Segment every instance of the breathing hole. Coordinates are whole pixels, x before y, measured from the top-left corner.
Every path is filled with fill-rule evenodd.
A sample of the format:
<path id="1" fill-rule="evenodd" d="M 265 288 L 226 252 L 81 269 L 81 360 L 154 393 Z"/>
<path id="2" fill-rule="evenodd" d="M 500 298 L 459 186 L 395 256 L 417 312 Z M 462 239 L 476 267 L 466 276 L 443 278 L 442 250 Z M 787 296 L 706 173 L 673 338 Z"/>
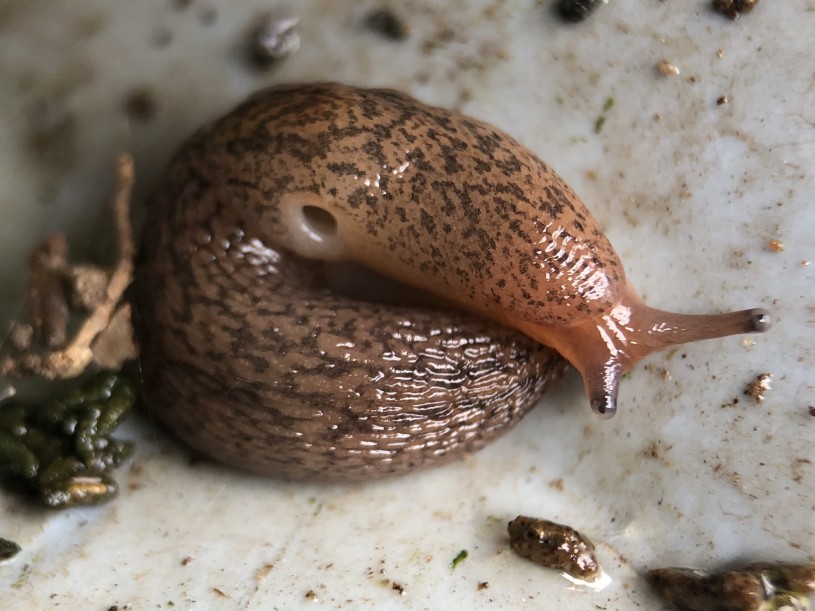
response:
<path id="1" fill-rule="evenodd" d="M 327 239 L 335 236 L 338 228 L 337 221 L 333 214 L 326 210 L 320 207 L 311 205 L 302 206 L 302 215 L 308 230 L 313 233 L 315 237 L 322 239 Z"/>

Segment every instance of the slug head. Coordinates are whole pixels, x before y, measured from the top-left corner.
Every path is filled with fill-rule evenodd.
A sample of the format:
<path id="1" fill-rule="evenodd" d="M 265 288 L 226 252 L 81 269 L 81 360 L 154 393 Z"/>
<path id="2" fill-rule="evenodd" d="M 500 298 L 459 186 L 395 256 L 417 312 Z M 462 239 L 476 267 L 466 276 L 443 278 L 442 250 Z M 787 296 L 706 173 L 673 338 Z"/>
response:
<path id="1" fill-rule="evenodd" d="M 495 312 L 474 304 L 457 304 L 517 329 L 536 340 L 555 349 L 575 366 L 582 375 L 592 410 L 601 418 L 610 418 L 616 413 L 618 388 L 621 377 L 647 355 L 670 346 L 736 334 L 765 332 L 770 326 L 770 315 L 763 309 L 754 309 L 711 315 L 687 315 L 668 312 L 648 307 L 629 284 L 625 284 L 614 296 L 613 307 L 575 318 L 569 323 L 549 324 L 529 320 L 528 314 L 521 311 Z M 288 230 L 283 243 L 302 257 L 327 261 L 349 260 L 350 242 L 347 217 L 329 203 L 312 194 L 299 193 L 284 197 L 280 203 L 283 225 Z M 407 278 L 394 275 L 394 279 L 411 284 L 416 291 L 421 288 Z M 443 299 L 445 294 L 436 294 Z"/>
<path id="2" fill-rule="evenodd" d="M 771 326 L 770 314 L 764 309 L 753 309 L 710 315 L 688 315 L 668 312 L 648 307 L 629 285 L 622 291 L 619 303 L 607 313 L 576 324 L 562 327 L 521 325 L 522 330 L 536 339 L 556 349 L 575 366 L 582 375 L 591 408 L 600 418 L 609 419 L 616 413 L 618 388 L 621 377 L 647 355 L 665 348 L 691 342 L 738 334 L 766 332 Z"/>

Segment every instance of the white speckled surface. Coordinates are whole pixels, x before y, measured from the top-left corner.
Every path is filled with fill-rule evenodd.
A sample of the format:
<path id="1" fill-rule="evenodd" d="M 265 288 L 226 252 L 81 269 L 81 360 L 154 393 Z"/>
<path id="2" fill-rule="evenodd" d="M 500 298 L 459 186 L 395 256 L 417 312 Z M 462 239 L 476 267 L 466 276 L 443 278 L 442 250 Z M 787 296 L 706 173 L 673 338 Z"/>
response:
<path id="1" fill-rule="evenodd" d="M 132 418 L 125 431 L 139 442 L 133 465 L 119 477 L 124 492 L 109 506 L 56 514 L 34 509 L 4 492 L 0 500 L 0 535 L 20 542 L 24 553 L 0 568 L 3 609 L 135 609 L 410 608 L 658 609 L 637 571 L 667 564 L 711 567 L 740 558 L 812 562 L 815 549 L 813 449 L 815 390 L 815 268 L 801 263 L 815 259 L 815 61 L 811 45 L 815 11 L 813 0 L 766 1 L 734 23 L 712 14 L 703 0 L 672 3 L 614 0 L 579 27 L 563 27 L 552 18 L 547 4 L 528 0 L 395 3 L 412 28 L 407 42 L 389 42 L 359 26 L 371 2 L 305 0 L 288 6 L 301 20 L 302 50 L 266 75 L 250 70 L 240 56 L 242 34 L 264 3 L 192 0 L 184 9 L 171 2 L 0 0 L 0 321 L 10 321 L 21 308 L 24 279 L 19 273 L 29 249 L 48 231 L 64 227 L 78 256 L 99 257 L 111 245 L 91 236 L 107 230 L 106 200 L 115 153 L 125 148 L 136 154 L 139 203 L 174 148 L 191 130 L 265 84 L 284 81 L 330 80 L 394 87 L 495 123 L 535 150 L 575 187 L 607 230 L 635 284 L 652 305 L 695 313 L 763 305 L 772 309 L 777 325 L 747 348 L 740 337 L 711 341 L 650 357 L 624 381 L 619 415 L 609 423 L 593 419 L 574 374 L 508 435 L 476 456 L 436 470 L 371 485 L 319 486 L 264 480 L 206 463 L 191 464 L 185 451 L 143 417 Z M 592 537 L 613 584 L 599 594 L 570 590 L 561 578 L 509 552 L 504 524 L 520 512 L 566 522 Z M 148 121 L 129 120 L 122 106 L 128 90 L 150 87 L 159 102 L 156 115 Z M 53 137 L 32 146 L 32 119 L 42 104 L 68 119 Z M 774 373 L 773 388 L 760 406 L 741 395 L 744 386 L 763 370 Z M 661 77 L 654 68 L 664 58 L 680 67 L 680 76 Z M 598 135 L 593 128 L 608 97 L 615 100 Z M 453 571 L 449 564 L 461 548 L 470 556 Z M 783 253 L 767 247 L 774 238 L 784 243 Z"/>

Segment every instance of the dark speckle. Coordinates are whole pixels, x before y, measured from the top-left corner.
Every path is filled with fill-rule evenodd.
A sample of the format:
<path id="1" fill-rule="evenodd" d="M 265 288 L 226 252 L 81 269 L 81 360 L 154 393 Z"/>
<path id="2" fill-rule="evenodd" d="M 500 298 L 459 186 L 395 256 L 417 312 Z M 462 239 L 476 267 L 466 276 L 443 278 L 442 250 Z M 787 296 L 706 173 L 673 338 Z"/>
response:
<path id="1" fill-rule="evenodd" d="M 505 161 L 496 161 L 495 166 L 502 171 L 503 174 L 507 176 L 511 176 L 520 172 L 521 170 L 521 166 L 520 162 L 514 154 L 511 154 Z"/>
<path id="2" fill-rule="evenodd" d="M 0 538 L 0 562 L 2 562 L 10 559 L 17 555 L 21 550 L 20 546 L 16 543 L 12 541 L 2 538 Z"/>
<path id="3" fill-rule="evenodd" d="M 35 106 L 29 114 L 28 121 L 28 144 L 31 151 L 38 160 L 53 169 L 67 171 L 75 164 L 77 155 L 77 130 L 75 118 L 66 106 L 59 104 L 43 103 Z"/>
<path id="4" fill-rule="evenodd" d="M 155 117 L 158 108 L 158 104 L 154 92 L 150 89 L 146 87 L 140 87 L 130 91 L 126 96 L 124 102 L 124 109 L 130 118 L 140 121 L 148 121 Z"/>
<path id="5" fill-rule="evenodd" d="M 199 20 L 202 25 L 207 26 L 211 26 L 215 24 L 217 20 L 217 10 L 213 7 L 203 7 L 199 13 Z"/>
<path id="6" fill-rule="evenodd" d="M 172 42 L 174 37 L 173 33 L 170 29 L 165 27 L 161 27 L 154 32 L 152 38 L 153 44 L 157 47 L 161 48 L 169 46 Z"/>
<path id="7" fill-rule="evenodd" d="M 96 35 L 102 31 L 106 23 L 106 18 L 102 15 L 92 15 L 78 19 L 74 26 L 74 33 L 77 39 L 81 41 L 88 39 Z"/>
<path id="8" fill-rule="evenodd" d="M 556 13 L 563 21 L 571 23 L 578 23 L 585 19 L 602 4 L 602 0 L 559 0 L 556 5 Z"/>
<path id="9" fill-rule="evenodd" d="M 742 13 L 746 13 L 752 11 L 755 6 L 758 2 L 758 0 L 713 0 L 712 5 L 713 10 L 733 20 L 737 19 Z"/>
<path id="10" fill-rule="evenodd" d="M 406 39 L 409 34 L 409 30 L 404 21 L 388 8 L 376 9 L 367 14 L 363 22 L 366 28 L 383 36 L 384 37 L 394 41 L 400 41 Z"/>
<path id="11" fill-rule="evenodd" d="M 403 596 L 406 594 L 405 587 L 401 584 L 397 582 L 393 581 L 395 582 L 392 582 L 392 589 L 398 593 L 399 594 Z"/>
<path id="12" fill-rule="evenodd" d="M 421 211 L 421 223 L 423 228 L 431 235 L 435 235 L 436 231 L 436 223 L 433 217 L 429 214 L 423 209 Z"/>
<path id="13" fill-rule="evenodd" d="M 326 165 L 331 172 L 340 176 L 352 176 L 357 177 L 365 174 L 364 170 L 363 170 L 356 165 L 350 162 L 332 162 Z"/>

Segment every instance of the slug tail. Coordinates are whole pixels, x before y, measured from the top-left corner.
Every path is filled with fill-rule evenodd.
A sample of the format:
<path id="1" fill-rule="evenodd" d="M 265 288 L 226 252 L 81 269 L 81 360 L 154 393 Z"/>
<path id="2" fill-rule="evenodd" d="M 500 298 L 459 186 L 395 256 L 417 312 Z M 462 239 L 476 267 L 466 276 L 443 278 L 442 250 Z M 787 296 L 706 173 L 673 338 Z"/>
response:
<path id="1" fill-rule="evenodd" d="M 760 308 L 710 315 L 691 315 L 672 313 L 649 307 L 629 287 L 624 291 L 618 304 L 608 312 L 574 325 L 558 327 L 522 324 L 518 327 L 530 336 L 555 349 L 575 366 L 582 375 L 592 410 L 601 418 L 610 418 L 615 414 L 617 407 L 617 395 L 620 378 L 641 360 L 652 353 L 675 345 L 738 334 L 766 332 L 771 324 L 769 312 Z"/>

